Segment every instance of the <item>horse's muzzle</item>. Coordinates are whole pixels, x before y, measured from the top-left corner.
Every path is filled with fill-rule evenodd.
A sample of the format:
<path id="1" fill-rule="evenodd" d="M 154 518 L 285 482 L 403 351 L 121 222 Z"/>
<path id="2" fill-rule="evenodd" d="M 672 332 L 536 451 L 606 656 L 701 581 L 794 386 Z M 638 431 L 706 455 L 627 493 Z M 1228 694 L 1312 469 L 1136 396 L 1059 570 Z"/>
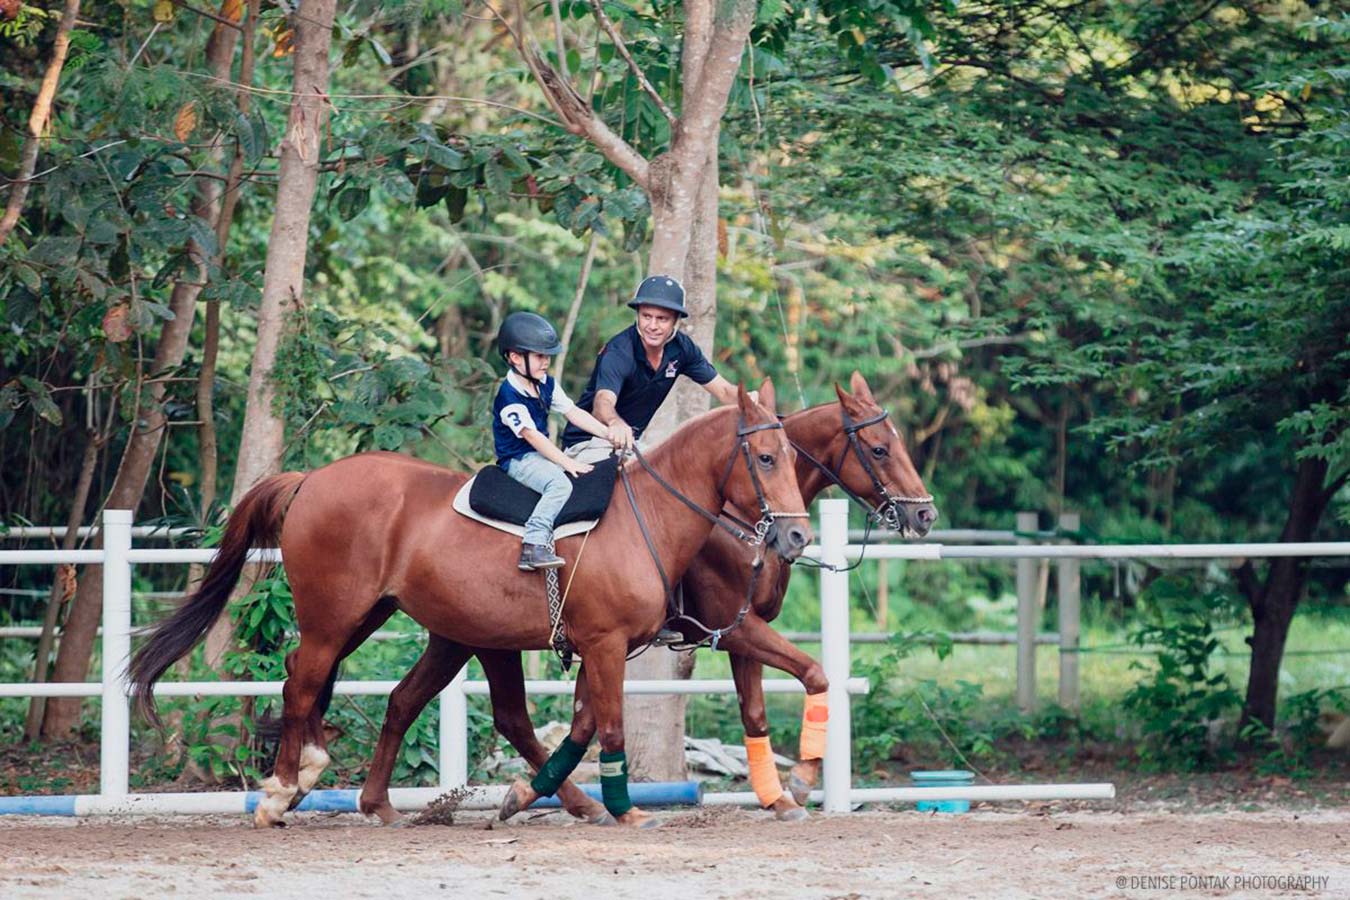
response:
<path id="1" fill-rule="evenodd" d="M 776 521 L 766 536 L 767 545 L 785 559 L 791 561 L 801 556 L 805 548 L 810 542 L 812 535 L 809 524 L 784 521 Z"/>
<path id="2" fill-rule="evenodd" d="M 926 536 L 938 518 L 938 512 L 934 504 L 930 503 L 912 504 L 907 503 L 902 505 L 906 525 L 919 537 Z"/>

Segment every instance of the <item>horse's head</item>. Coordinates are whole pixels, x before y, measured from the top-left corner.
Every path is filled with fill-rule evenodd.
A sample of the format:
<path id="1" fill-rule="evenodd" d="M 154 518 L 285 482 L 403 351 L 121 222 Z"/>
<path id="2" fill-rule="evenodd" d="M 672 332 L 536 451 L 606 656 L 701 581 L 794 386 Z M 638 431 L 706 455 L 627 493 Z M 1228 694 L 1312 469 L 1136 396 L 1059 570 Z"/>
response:
<path id="1" fill-rule="evenodd" d="M 774 387 L 767 377 L 759 389 L 757 402 L 740 386 L 738 390 L 739 415 L 736 448 L 723 484 L 723 498 L 741 509 L 758 511 L 765 544 L 789 561 L 798 558 L 812 537 L 809 521 L 797 481 L 794 466 L 795 456 L 776 413 Z"/>
<path id="2" fill-rule="evenodd" d="M 845 489 L 868 504 L 881 522 L 907 537 L 921 537 L 927 534 L 938 517 L 938 512 L 909 455 L 902 438 L 884 410 L 879 406 L 862 375 L 855 370 L 851 378 L 851 393 L 835 385 L 842 413 L 842 429 L 845 441 L 836 461 L 832 458 L 833 473 Z M 837 440 L 837 431 L 831 440 Z"/>

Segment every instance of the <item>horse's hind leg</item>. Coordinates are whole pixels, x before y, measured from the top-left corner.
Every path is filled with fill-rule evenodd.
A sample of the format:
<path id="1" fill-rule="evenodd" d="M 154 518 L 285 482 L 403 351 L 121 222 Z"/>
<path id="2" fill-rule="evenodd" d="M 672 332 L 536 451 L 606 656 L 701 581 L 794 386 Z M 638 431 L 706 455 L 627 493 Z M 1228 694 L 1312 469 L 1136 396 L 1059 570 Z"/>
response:
<path id="1" fill-rule="evenodd" d="M 520 653 L 516 651 L 478 650 L 476 654 L 488 680 L 495 728 L 513 746 L 537 773 L 548 760 L 549 752 L 536 736 L 529 716 Z M 572 815 L 595 824 L 604 824 L 611 818 L 602 804 L 588 796 L 570 780 L 566 778 L 558 788 L 557 795 L 564 808 Z"/>
<path id="2" fill-rule="evenodd" d="M 324 731 L 323 718 L 330 705 L 340 663 L 366 641 L 398 608 L 391 598 L 382 598 L 347 642 L 334 662 L 324 686 L 305 724 L 305 734 L 300 756 L 298 779 L 299 790 L 291 800 L 289 808 L 293 810 L 314 787 L 331 760 L 326 748 L 327 738 Z M 287 672 L 291 672 L 293 654 L 287 656 Z"/>
<path id="3" fill-rule="evenodd" d="M 299 777 L 303 744 L 309 735 L 308 722 L 342 649 L 341 638 L 335 640 L 326 635 L 306 637 L 302 634 L 300 645 L 288 660 L 289 675 L 283 690 L 283 716 L 282 733 L 273 775 L 262 783 L 266 796 L 259 802 L 255 811 L 255 826 L 262 827 L 282 825 L 282 817 L 301 788 Z"/>
<path id="4" fill-rule="evenodd" d="M 387 710 L 373 761 L 360 797 L 359 808 L 362 813 L 376 816 L 386 825 L 395 823 L 402 818 L 389 801 L 388 789 L 393 770 L 404 735 L 428 703 L 453 680 L 473 652 L 464 646 L 431 634 L 423 654 L 390 694 Z"/>

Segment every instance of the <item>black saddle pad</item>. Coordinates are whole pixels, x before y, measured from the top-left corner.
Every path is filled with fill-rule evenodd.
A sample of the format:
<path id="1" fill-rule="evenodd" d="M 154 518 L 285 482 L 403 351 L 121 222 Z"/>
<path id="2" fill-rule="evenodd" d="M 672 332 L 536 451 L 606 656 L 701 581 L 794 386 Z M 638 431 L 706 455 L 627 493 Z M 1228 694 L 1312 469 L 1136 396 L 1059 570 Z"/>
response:
<path id="1" fill-rule="evenodd" d="M 502 469 L 494 464 L 480 470 L 470 490 L 469 505 L 477 514 L 523 526 L 541 495 L 512 478 Z M 611 457 L 594 464 L 593 471 L 574 480 L 573 492 L 554 525 L 599 519 L 610 503 L 618 470 L 618 457 Z"/>

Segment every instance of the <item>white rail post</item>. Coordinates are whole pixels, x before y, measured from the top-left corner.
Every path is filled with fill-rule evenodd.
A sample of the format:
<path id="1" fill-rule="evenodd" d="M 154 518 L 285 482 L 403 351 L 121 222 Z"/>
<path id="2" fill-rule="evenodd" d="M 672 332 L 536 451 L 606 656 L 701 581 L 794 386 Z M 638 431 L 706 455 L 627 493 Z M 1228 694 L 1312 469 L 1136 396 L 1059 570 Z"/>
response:
<path id="1" fill-rule="evenodd" d="M 1016 566 L 1017 618 L 1016 698 L 1019 708 L 1026 713 L 1034 711 L 1036 704 L 1036 678 L 1035 674 L 1036 636 L 1039 629 L 1039 611 L 1037 601 L 1038 576 L 1036 559 L 1018 559 Z M 1034 512 L 1018 512 L 1016 519 L 1017 532 L 1026 533 L 1036 532 L 1038 526 L 1038 514 Z M 1027 544 L 1032 540 L 1023 538 L 1018 543 Z"/>
<path id="2" fill-rule="evenodd" d="M 127 673 L 130 649 L 131 603 L 131 567 L 128 556 L 131 546 L 132 510 L 106 509 L 103 515 L 103 549 L 105 557 L 102 570 L 103 586 L 102 685 L 100 775 L 100 795 L 105 798 L 121 798 L 128 794 L 130 726 Z"/>
<path id="3" fill-rule="evenodd" d="M 1059 653 L 1059 705 L 1065 709 L 1078 712 L 1080 699 L 1079 691 L 1080 679 L 1079 659 L 1081 590 L 1080 564 L 1078 560 L 1065 558 L 1057 562 L 1058 628 L 1060 636 Z M 1077 532 L 1082 525 L 1079 513 L 1062 513 L 1059 518 L 1060 529 L 1067 532 Z"/>
<path id="4" fill-rule="evenodd" d="M 468 666 L 465 665 L 450 684 L 440 693 L 439 742 L 439 786 L 446 790 L 467 785 L 468 777 L 468 733 L 467 699 L 464 687 Z"/>
<path id="5" fill-rule="evenodd" d="M 850 672 L 848 572 L 821 569 L 821 616 L 822 664 L 829 682 L 826 751 L 824 762 L 824 812 L 829 813 L 848 813 L 850 808 L 851 774 L 851 721 L 850 698 L 845 686 Z M 827 498 L 820 503 L 822 562 L 842 568 L 847 563 L 844 549 L 848 539 L 848 500 Z"/>

